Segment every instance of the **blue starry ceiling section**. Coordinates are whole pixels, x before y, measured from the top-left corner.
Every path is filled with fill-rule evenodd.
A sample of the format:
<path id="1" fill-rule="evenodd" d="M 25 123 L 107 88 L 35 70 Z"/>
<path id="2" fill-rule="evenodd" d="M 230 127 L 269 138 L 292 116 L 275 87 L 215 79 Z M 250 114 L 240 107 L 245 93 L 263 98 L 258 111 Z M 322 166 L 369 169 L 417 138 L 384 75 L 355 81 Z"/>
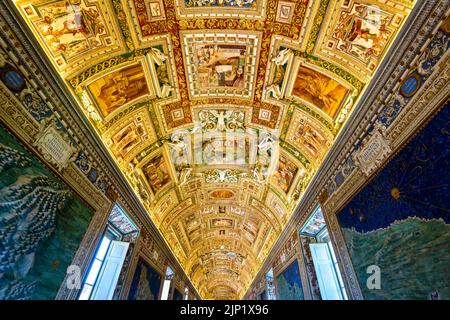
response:
<path id="1" fill-rule="evenodd" d="M 417 300 L 438 299 L 450 299 L 450 227 L 449 223 L 450 215 L 449 205 L 450 193 L 450 109 L 448 103 L 413 140 L 396 155 L 377 176 L 353 198 L 337 216 L 363 295 L 365 299 L 413 299 Z M 367 268 L 374 265 L 380 269 L 380 287 L 370 289 L 367 284 L 372 273 L 367 273 Z"/>
<path id="2" fill-rule="evenodd" d="M 448 225 L 450 218 L 450 210 L 448 204 L 450 196 L 450 177 L 449 173 L 450 163 L 450 110 L 448 103 L 443 110 L 374 178 L 368 186 L 363 189 L 344 209 L 339 216 L 339 222 L 343 228 L 354 228 L 358 231 L 365 232 L 387 227 L 396 220 L 402 220 L 412 216 L 428 219 L 443 219 Z"/>

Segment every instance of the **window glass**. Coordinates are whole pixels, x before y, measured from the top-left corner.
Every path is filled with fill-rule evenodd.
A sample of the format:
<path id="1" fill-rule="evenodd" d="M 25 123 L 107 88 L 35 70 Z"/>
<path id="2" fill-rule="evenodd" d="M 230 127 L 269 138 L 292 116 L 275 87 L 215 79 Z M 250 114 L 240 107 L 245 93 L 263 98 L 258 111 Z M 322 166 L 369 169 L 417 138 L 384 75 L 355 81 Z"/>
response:
<path id="1" fill-rule="evenodd" d="M 86 284 L 83 288 L 79 297 L 79 300 L 89 300 L 89 298 L 93 288 L 93 286 Z"/>
<path id="2" fill-rule="evenodd" d="M 105 236 L 103 238 L 96 256 L 96 260 L 97 259 L 101 261 L 103 260 L 107 252 L 109 246 L 111 242 L 112 241 Z"/>
<path id="3" fill-rule="evenodd" d="M 92 265 L 87 278 L 86 281 L 87 284 L 94 285 L 95 281 L 96 280 L 101 267 L 101 261 L 97 259 L 95 259 Z"/>

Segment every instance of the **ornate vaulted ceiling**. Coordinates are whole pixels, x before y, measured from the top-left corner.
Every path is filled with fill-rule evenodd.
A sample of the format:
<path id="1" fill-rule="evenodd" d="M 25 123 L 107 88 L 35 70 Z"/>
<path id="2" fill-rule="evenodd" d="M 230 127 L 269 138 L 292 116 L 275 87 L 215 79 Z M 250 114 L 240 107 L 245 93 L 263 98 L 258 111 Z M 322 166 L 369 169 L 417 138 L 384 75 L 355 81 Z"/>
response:
<path id="1" fill-rule="evenodd" d="M 80 107 L 99 135 L 203 298 L 225 299 L 242 297 L 287 221 L 351 112 L 358 108 L 358 99 L 369 84 L 377 68 L 413 6 L 414 0 L 291 0 L 15 0 L 16 6 L 54 66 L 78 101 Z"/>

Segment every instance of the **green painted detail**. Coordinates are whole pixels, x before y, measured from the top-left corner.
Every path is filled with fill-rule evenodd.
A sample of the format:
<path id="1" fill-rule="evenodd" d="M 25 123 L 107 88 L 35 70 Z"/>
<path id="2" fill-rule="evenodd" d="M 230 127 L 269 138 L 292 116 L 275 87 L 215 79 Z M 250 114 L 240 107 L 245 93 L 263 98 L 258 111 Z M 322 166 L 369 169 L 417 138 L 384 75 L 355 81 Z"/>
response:
<path id="1" fill-rule="evenodd" d="M 314 56 L 310 55 L 308 55 L 307 60 L 311 63 L 331 72 L 337 75 L 344 80 L 349 83 L 356 89 L 358 90 L 358 94 L 361 92 L 365 85 L 364 83 L 359 80 L 354 76 L 348 72 L 341 68 L 330 62 Z"/>
<path id="2" fill-rule="evenodd" d="M 158 121 L 155 109 L 155 106 L 152 104 L 154 103 L 149 102 L 148 106 L 148 110 L 150 117 L 151 120 L 157 136 L 160 141 L 163 137 L 162 131 Z"/>
<path id="3" fill-rule="evenodd" d="M 317 39 L 321 29 L 321 25 L 322 25 L 327 8 L 330 0 L 321 0 L 321 1 L 317 14 L 314 19 L 313 26 L 311 30 L 309 39 L 308 40 L 306 51 L 307 53 L 311 53 L 313 50 Z"/>
<path id="4" fill-rule="evenodd" d="M 112 0 L 114 9 L 116 13 L 116 15 L 120 29 L 126 45 L 129 51 L 134 51 L 134 47 L 130 32 L 130 29 L 127 23 L 126 15 L 123 8 L 122 1 L 120 0 Z"/>
<path id="5" fill-rule="evenodd" d="M 299 151 L 294 147 L 288 143 L 284 141 L 280 141 L 280 147 L 282 148 L 297 159 L 298 160 L 299 160 L 304 167 L 309 168 L 311 165 L 310 161 Z"/>
<path id="6" fill-rule="evenodd" d="M 331 123 L 321 115 L 314 110 L 308 107 L 307 106 L 294 101 L 292 101 L 291 103 L 291 107 L 292 105 L 304 111 L 305 111 L 321 122 L 333 135 L 334 137 L 337 133 L 337 132 L 334 127 L 332 123 Z M 292 112 L 293 114 L 293 109 Z"/>

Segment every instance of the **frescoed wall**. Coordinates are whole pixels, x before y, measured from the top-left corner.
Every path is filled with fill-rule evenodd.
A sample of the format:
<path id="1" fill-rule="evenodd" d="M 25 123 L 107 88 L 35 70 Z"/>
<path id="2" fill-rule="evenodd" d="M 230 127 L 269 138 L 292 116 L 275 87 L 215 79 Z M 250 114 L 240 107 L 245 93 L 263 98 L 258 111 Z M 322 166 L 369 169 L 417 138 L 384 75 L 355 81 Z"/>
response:
<path id="1" fill-rule="evenodd" d="M 298 261 L 294 260 L 281 274 L 277 276 L 277 296 L 278 300 L 304 300 L 304 294 L 302 288 L 301 280 L 299 270 Z"/>
<path id="2" fill-rule="evenodd" d="M 161 274 L 160 274 L 141 258 L 138 261 L 137 265 L 130 290 L 128 300 L 158 300 L 159 294 L 162 278 Z"/>
<path id="3" fill-rule="evenodd" d="M 93 216 L 93 211 L 89 208 L 63 183 L 47 169 L 29 152 L 4 129 L 0 127 L 0 266 L 0 299 L 54 299 L 66 274 L 67 267 L 71 264 L 73 258 Z"/>
<path id="4" fill-rule="evenodd" d="M 448 201 L 450 193 L 450 177 L 448 173 L 450 165 L 450 109 L 448 105 L 392 160 L 386 166 L 337 216 L 365 299 L 450 299 L 450 280 L 449 276 L 450 256 L 450 234 Z M 368 290 L 366 283 L 368 276 L 366 270 L 369 265 L 378 265 L 381 271 L 381 290 Z"/>

